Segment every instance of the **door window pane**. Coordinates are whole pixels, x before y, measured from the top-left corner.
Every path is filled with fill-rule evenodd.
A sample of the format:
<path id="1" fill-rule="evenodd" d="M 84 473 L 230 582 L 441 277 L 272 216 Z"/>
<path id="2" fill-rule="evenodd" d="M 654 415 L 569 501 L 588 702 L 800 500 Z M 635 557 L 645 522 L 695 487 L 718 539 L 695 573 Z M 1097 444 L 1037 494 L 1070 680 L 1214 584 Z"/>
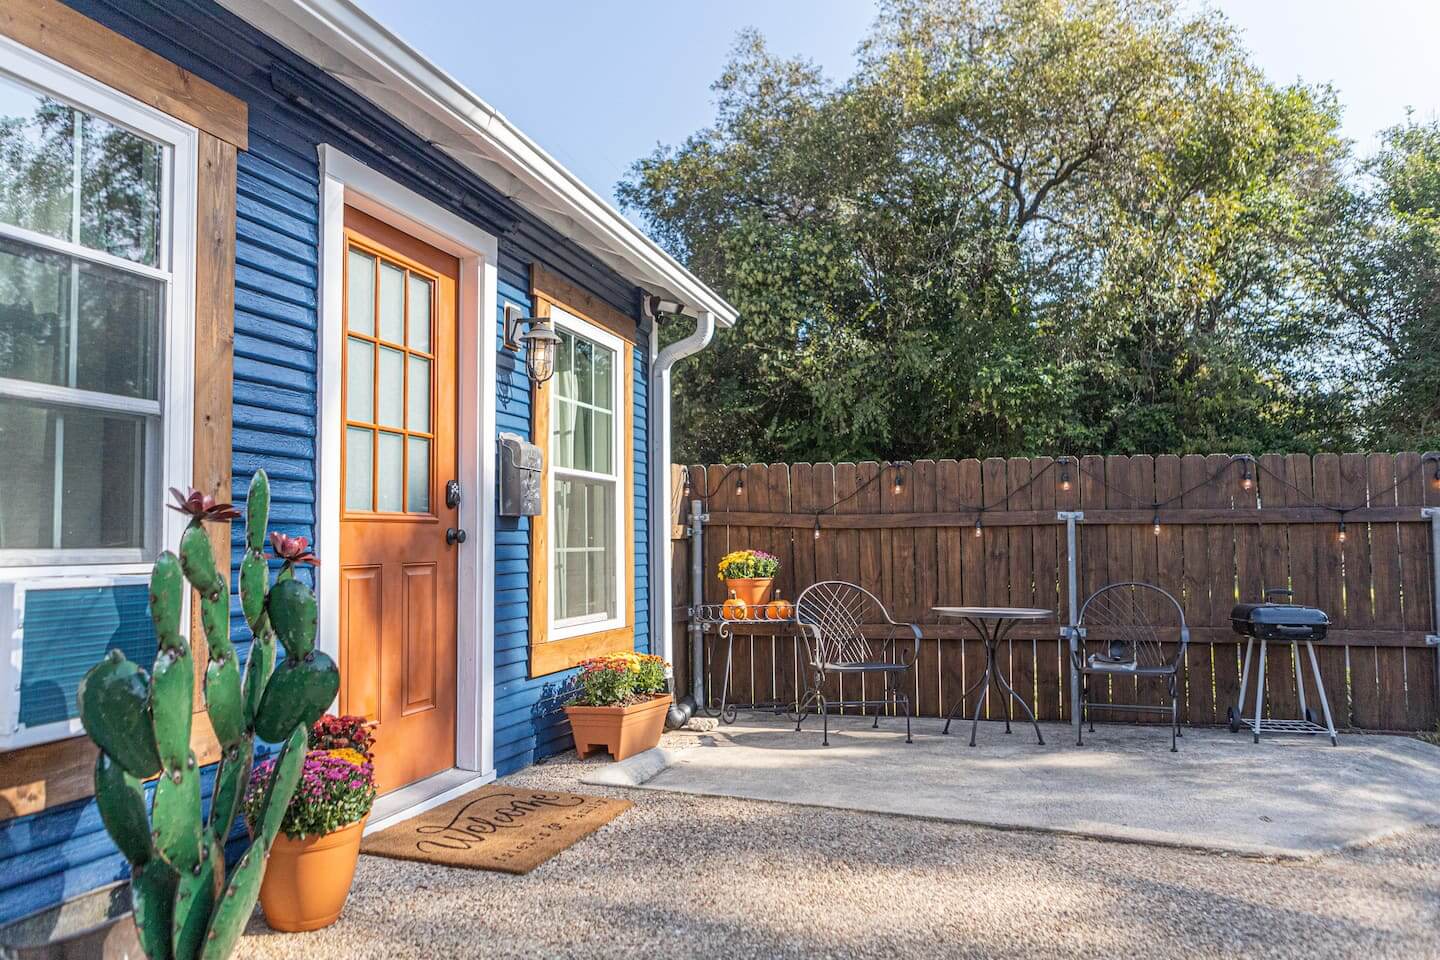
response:
<path id="1" fill-rule="evenodd" d="M 396 343 L 404 344 L 405 278 L 405 271 L 383 261 L 380 266 L 379 329 L 379 338 Z"/>
<path id="2" fill-rule="evenodd" d="M 350 331 L 373 337 L 375 331 L 374 312 L 375 288 L 375 259 L 362 251 L 351 249 L 349 254 L 347 288 L 347 320 Z"/>
<path id="3" fill-rule="evenodd" d="M 424 438 L 410 437 L 407 441 L 408 446 L 406 510 L 411 512 L 428 513 L 430 509 L 430 441 Z"/>
<path id="4" fill-rule="evenodd" d="M 354 511 L 369 511 L 373 509 L 373 451 L 374 436 L 373 431 L 364 428 L 348 427 L 346 431 L 346 509 Z"/>
<path id="5" fill-rule="evenodd" d="M 409 358 L 407 427 L 411 430 L 423 432 L 430 432 L 430 405 L 431 393 L 429 360 L 411 355 Z"/>
<path id="6" fill-rule="evenodd" d="M 408 280 L 409 304 L 408 339 L 407 344 L 411 349 L 427 353 L 431 352 L 431 307 L 433 286 L 432 282 L 410 273 Z"/>
<path id="7" fill-rule="evenodd" d="M 377 422 L 384 426 L 404 427 L 404 352 L 381 346 L 379 353 L 380 366 L 378 379 Z"/>
<path id="8" fill-rule="evenodd" d="M 346 395 L 346 415 L 348 419 L 368 423 L 374 422 L 374 347 L 370 342 L 353 338 L 347 338 Z"/>
<path id="9" fill-rule="evenodd" d="M 147 427 L 144 418 L 0 399 L 0 449 L 26 452 L 26 456 L 0 458 L 0 549 L 138 549 L 144 546 L 144 507 Z M 55 497 L 58 477 L 60 498 Z"/>
<path id="10" fill-rule="evenodd" d="M 384 512 L 400 512 L 403 508 L 402 494 L 404 478 L 404 468 L 403 459 L 404 441 L 401 435 L 382 431 L 379 435 L 377 470 L 376 510 Z"/>

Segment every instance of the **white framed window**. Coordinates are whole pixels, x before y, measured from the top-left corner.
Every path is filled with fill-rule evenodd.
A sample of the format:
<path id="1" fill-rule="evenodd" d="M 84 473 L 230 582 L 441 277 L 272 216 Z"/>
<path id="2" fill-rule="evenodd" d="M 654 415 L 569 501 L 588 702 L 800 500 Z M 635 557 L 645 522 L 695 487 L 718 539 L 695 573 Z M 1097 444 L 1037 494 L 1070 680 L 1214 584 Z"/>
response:
<path id="1" fill-rule="evenodd" d="M 550 486 L 548 510 L 551 584 L 549 592 L 551 641 L 612 629 L 626 623 L 623 573 L 627 561 L 623 503 L 625 468 L 622 443 L 624 390 L 622 341 L 612 333 L 554 307 L 551 316 L 560 339 L 550 391 L 550 429 L 549 446 Z"/>
<path id="2" fill-rule="evenodd" d="M 0 566 L 6 579 L 101 567 L 116 573 L 143 571 L 166 543 L 177 542 L 184 519 L 163 507 L 167 486 L 188 487 L 192 460 L 196 130 L 48 58 L 0 36 L 0 452 Z"/>

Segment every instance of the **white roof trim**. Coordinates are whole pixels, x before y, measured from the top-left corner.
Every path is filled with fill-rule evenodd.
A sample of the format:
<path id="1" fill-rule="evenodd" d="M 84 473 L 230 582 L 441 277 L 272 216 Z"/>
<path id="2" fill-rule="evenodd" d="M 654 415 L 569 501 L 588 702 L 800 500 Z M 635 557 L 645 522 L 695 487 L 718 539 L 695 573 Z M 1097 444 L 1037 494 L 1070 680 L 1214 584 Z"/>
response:
<path id="1" fill-rule="evenodd" d="M 392 114 L 496 188 L 648 293 L 684 304 L 691 311 L 709 311 L 723 326 L 733 325 L 738 315 L 734 308 L 488 104 L 348 0 L 218 0 L 223 6 L 302 55 Z"/>

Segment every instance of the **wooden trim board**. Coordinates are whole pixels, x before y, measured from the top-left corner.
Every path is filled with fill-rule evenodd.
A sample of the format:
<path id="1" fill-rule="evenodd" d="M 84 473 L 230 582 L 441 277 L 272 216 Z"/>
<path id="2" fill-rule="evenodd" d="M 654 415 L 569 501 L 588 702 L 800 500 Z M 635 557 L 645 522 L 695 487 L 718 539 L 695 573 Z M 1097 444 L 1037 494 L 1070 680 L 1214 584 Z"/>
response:
<path id="1" fill-rule="evenodd" d="M 47 56 L 242 150 L 248 148 L 248 107 L 245 102 L 56 0 L 7 0 L 0 8 L 0 34 Z"/>
<path id="2" fill-rule="evenodd" d="M 533 264 L 531 272 L 532 294 L 536 316 L 548 316 L 548 306 L 554 305 L 571 314 L 612 332 L 632 345 L 638 344 L 637 325 L 635 320 L 610 306 L 595 296 L 538 264 Z"/>

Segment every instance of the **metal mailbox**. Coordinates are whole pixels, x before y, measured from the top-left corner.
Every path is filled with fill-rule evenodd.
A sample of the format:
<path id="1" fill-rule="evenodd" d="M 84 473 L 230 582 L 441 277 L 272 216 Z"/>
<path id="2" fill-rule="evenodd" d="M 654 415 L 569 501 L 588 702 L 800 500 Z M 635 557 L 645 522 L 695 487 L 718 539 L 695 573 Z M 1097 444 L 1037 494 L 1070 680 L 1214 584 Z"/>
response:
<path id="1" fill-rule="evenodd" d="M 541 514 L 541 474 L 543 466 L 543 453 L 539 447 L 512 433 L 501 433 L 499 437 L 499 515 L 509 517 L 536 516 Z"/>

